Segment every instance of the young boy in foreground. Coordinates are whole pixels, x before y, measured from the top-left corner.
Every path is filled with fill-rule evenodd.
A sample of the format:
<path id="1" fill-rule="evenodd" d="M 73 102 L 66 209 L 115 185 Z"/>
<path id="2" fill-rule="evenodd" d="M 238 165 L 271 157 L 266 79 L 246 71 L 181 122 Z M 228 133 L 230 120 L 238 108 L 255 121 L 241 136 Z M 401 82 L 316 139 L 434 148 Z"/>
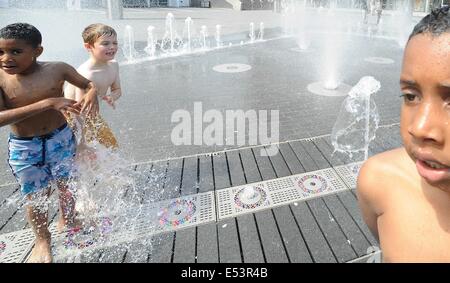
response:
<path id="1" fill-rule="evenodd" d="M 48 229 L 48 213 L 45 201 L 49 194 L 51 182 L 55 181 L 59 190 L 60 209 L 61 215 L 58 225 L 61 231 L 66 225 L 70 226 L 74 225 L 74 199 L 68 188 L 68 184 L 74 173 L 73 163 L 76 147 L 74 135 L 67 125 L 63 112 L 68 111 L 75 114 L 86 113 L 95 115 L 98 111 L 97 91 L 93 83 L 78 74 L 75 69 L 64 63 L 56 62 L 38 62 L 37 58 L 44 52 L 41 44 L 42 38 L 40 32 L 33 26 L 21 22 L 3 27 L 0 32 L 0 126 L 11 125 L 11 134 L 9 140 L 9 164 L 21 188 L 21 192 L 31 202 L 27 207 L 27 219 L 37 238 L 29 262 L 52 262 L 50 246 L 51 236 Z M 63 97 L 63 87 L 65 80 L 85 90 L 87 94 L 78 102 Z"/>
<path id="2" fill-rule="evenodd" d="M 366 222 L 374 234 L 378 236 L 385 262 L 450 262 L 450 108 L 450 18 L 448 6 L 434 11 L 423 19 L 413 30 L 405 50 L 400 82 L 404 100 L 401 111 L 401 136 L 405 147 L 382 153 L 371 158 L 363 165 L 358 178 L 358 199 Z"/>

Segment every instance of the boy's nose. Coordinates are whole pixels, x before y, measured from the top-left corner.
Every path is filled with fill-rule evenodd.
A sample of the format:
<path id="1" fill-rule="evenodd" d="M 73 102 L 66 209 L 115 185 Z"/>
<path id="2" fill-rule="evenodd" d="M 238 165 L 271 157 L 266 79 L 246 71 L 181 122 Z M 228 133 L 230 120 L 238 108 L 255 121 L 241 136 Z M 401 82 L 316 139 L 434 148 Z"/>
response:
<path id="1" fill-rule="evenodd" d="M 419 110 L 413 114 L 414 116 L 412 122 L 409 126 L 408 131 L 414 138 L 421 142 L 443 143 L 443 136 L 444 138 L 443 129 L 445 126 L 446 117 L 443 117 L 439 108 L 434 106 L 430 103 L 419 105 Z"/>

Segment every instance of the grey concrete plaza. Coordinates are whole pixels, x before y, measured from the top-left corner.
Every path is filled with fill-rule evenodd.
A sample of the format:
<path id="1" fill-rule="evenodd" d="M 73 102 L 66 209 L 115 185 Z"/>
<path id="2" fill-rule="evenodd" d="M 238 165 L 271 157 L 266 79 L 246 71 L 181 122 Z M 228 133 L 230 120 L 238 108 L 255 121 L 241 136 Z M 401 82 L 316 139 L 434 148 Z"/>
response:
<path id="1" fill-rule="evenodd" d="M 64 12 L 56 10 L 34 11 L 0 9 L 0 26 L 20 19 L 34 24 L 44 33 L 45 60 L 61 60 L 76 65 L 82 62 L 86 56 L 81 44 L 80 33 L 82 28 L 91 22 L 104 22 L 118 29 L 121 40 L 125 25 L 132 25 L 136 32 L 136 47 L 140 53 L 146 44 L 146 29 L 149 24 L 155 26 L 159 40 L 163 36 L 165 16 L 169 12 L 173 12 L 181 28 L 185 17 L 192 16 L 197 27 L 207 25 L 212 33 L 216 24 L 223 25 L 223 42 L 232 42 L 234 46 L 197 53 L 121 65 L 122 97 L 115 111 L 102 104 L 101 111 L 119 140 L 122 155 L 132 164 L 138 164 L 137 170 L 164 172 L 164 184 L 179 182 L 183 185 L 175 185 L 176 193 L 167 195 L 163 199 L 216 190 L 351 163 L 350 159 L 332 155 L 329 137 L 345 96 L 319 96 L 308 91 L 308 84 L 322 80 L 329 63 L 324 60 L 324 51 L 330 44 L 336 46 L 335 55 L 340 82 L 353 86 L 364 76 L 372 76 L 381 82 L 381 89 L 374 97 L 381 118 L 375 146 L 371 147 L 371 155 L 400 145 L 398 126 L 401 101 L 398 84 L 403 50 L 397 41 L 399 29 L 394 14 L 384 14 L 381 27 L 363 24 L 360 10 L 338 11 L 337 22 L 327 23 L 327 11 L 308 10 L 309 27 L 307 35 L 311 44 L 307 52 L 298 52 L 297 37 L 283 34 L 283 15 L 269 11 L 235 11 L 227 9 L 190 9 L 125 9 L 125 20 L 110 21 L 99 11 Z M 367 247 L 377 244 L 364 225 L 357 211 L 354 192 L 346 192 L 315 202 L 309 202 L 307 207 L 292 205 L 219 223 L 177 233 L 176 240 L 181 246 L 173 247 L 175 240 L 173 234 L 161 236 L 154 246 L 155 258 L 136 260 L 128 257 L 140 247 L 135 246 L 118 255 L 110 250 L 101 252 L 111 261 L 132 261 L 175 262 L 188 254 L 190 263 L 203 255 L 206 261 L 246 262 L 253 257 L 263 262 L 297 262 L 306 259 L 288 254 L 298 249 L 289 245 L 285 235 L 297 235 L 289 229 L 293 224 L 314 239 L 314 218 L 325 233 L 339 228 L 325 224 L 322 212 L 329 209 L 342 221 L 341 234 L 330 240 L 330 249 L 323 254 L 311 252 L 309 261 L 348 262 L 364 255 Z M 189 145 L 175 146 L 170 136 L 177 123 L 171 123 L 172 114 L 178 110 L 188 111 L 193 116 L 195 103 L 202 103 L 203 113 L 209 110 L 216 110 L 224 116 L 227 110 L 279 110 L 279 147 L 284 160 L 258 156 L 249 145 Z M 0 184 L 15 183 L 7 164 L 7 141 L 8 127 L 0 128 Z M 239 43 L 248 40 L 249 22 L 264 22 L 267 32 L 266 40 L 248 44 Z M 361 246 L 352 250 L 334 243 L 357 230 Z M 244 64 L 252 67 L 244 72 L 228 73 L 215 72 L 214 67 L 224 64 Z M 262 247 L 252 247 L 245 237 L 255 236 L 257 229 Z M 27 227 L 22 220 L 22 226 L 0 226 L 3 234 Z M 368 60 L 375 57 L 390 59 L 388 64 L 381 64 Z M 208 254 L 209 249 L 214 250 L 214 245 L 218 245 L 222 255 Z M 311 220 L 299 220 L 296 216 L 311 213 Z M 171 181 L 170 174 L 178 170 L 184 173 L 179 176 Z M 202 178 L 203 166 L 212 172 L 208 177 Z M 196 251 L 191 251 L 188 242 L 196 241 Z M 214 231 L 215 242 L 210 242 L 208 231 Z M 224 232 L 219 229 L 228 226 L 235 230 Z M 276 250 L 283 246 L 286 254 L 281 254 Z M 320 250 L 320 241 L 311 244 Z M 125 59 L 120 55 L 118 60 L 123 63 Z M 3 204 L 0 209 L 11 209 Z M 244 159 L 249 154 L 253 160 Z M 216 153 L 209 157 L 204 153 Z M 337 35 L 336 41 L 328 42 Z M 245 135 L 249 138 L 248 126 Z M 210 179 L 208 185 L 202 184 Z"/>

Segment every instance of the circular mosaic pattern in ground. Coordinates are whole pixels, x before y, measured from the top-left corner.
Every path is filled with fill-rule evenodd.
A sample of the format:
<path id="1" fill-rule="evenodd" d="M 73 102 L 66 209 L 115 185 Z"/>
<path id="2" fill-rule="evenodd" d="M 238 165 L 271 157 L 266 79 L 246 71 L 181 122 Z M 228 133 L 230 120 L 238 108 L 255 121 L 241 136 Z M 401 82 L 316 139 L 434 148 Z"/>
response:
<path id="1" fill-rule="evenodd" d="M 105 236 L 111 232 L 113 224 L 110 218 L 106 217 L 102 217 L 97 220 L 97 223 L 91 225 L 87 225 L 82 227 L 77 227 L 69 230 L 66 236 L 66 238 L 63 244 L 66 249 L 83 249 L 92 246 Z"/>
<path id="2" fill-rule="evenodd" d="M 6 243 L 2 241 L 0 241 L 0 257 L 6 249 Z"/>
<path id="3" fill-rule="evenodd" d="M 218 65 L 214 67 L 213 68 L 214 71 L 222 73 L 239 73 L 248 71 L 252 69 L 252 68 L 250 65 L 237 63 L 230 63 L 228 64 L 224 64 Z"/>
<path id="4" fill-rule="evenodd" d="M 322 192 L 323 192 L 328 188 L 328 184 L 326 179 L 319 175 L 312 174 L 310 175 L 306 175 L 299 179 L 298 182 L 299 187 L 305 192 L 309 194 L 316 194 Z"/>
<path id="5" fill-rule="evenodd" d="M 314 94 L 324 96 L 346 96 L 352 88 L 352 87 L 348 85 L 343 83 L 339 84 L 337 88 L 333 89 L 328 89 L 324 87 L 324 82 L 320 81 L 319 82 L 315 82 L 308 85 L 307 87 L 308 91 Z"/>
<path id="6" fill-rule="evenodd" d="M 239 207 L 246 209 L 252 209 L 260 206 L 267 200 L 267 196 L 265 191 L 262 188 L 258 187 L 250 187 L 253 188 L 254 192 L 253 196 L 249 197 L 248 196 L 248 192 L 245 190 L 248 190 L 248 187 L 244 187 L 246 188 L 243 188 L 237 192 L 234 198 L 235 204 Z"/>
<path id="7" fill-rule="evenodd" d="M 158 215 L 160 214 L 159 223 L 164 226 L 175 227 L 185 223 L 192 219 L 196 211 L 196 207 L 193 201 L 186 200 L 176 200 L 171 202 L 168 206 L 162 209 Z"/>
<path id="8" fill-rule="evenodd" d="M 370 57 L 363 59 L 367 62 L 368 62 L 376 64 L 393 64 L 395 61 L 389 58 L 379 57 Z"/>

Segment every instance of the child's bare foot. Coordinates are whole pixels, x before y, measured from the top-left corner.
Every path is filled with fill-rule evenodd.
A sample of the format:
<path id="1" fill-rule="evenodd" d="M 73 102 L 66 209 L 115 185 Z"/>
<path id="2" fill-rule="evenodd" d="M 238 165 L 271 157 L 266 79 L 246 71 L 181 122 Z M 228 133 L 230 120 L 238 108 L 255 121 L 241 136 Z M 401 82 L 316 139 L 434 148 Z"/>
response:
<path id="1" fill-rule="evenodd" d="M 75 217 L 74 218 L 73 220 L 69 221 L 67 220 L 61 215 L 58 222 L 57 227 L 57 229 L 59 233 L 63 233 L 66 229 L 67 228 L 69 229 L 73 228 L 80 227 L 83 225 L 83 222 L 79 219 Z"/>
<path id="2" fill-rule="evenodd" d="M 33 247 L 32 253 L 28 260 L 26 261 L 29 263 L 51 263 L 53 259 L 52 260 L 50 241 L 51 243 L 50 236 L 49 234 L 48 238 L 38 239 L 36 239 L 34 249 Z"/>

